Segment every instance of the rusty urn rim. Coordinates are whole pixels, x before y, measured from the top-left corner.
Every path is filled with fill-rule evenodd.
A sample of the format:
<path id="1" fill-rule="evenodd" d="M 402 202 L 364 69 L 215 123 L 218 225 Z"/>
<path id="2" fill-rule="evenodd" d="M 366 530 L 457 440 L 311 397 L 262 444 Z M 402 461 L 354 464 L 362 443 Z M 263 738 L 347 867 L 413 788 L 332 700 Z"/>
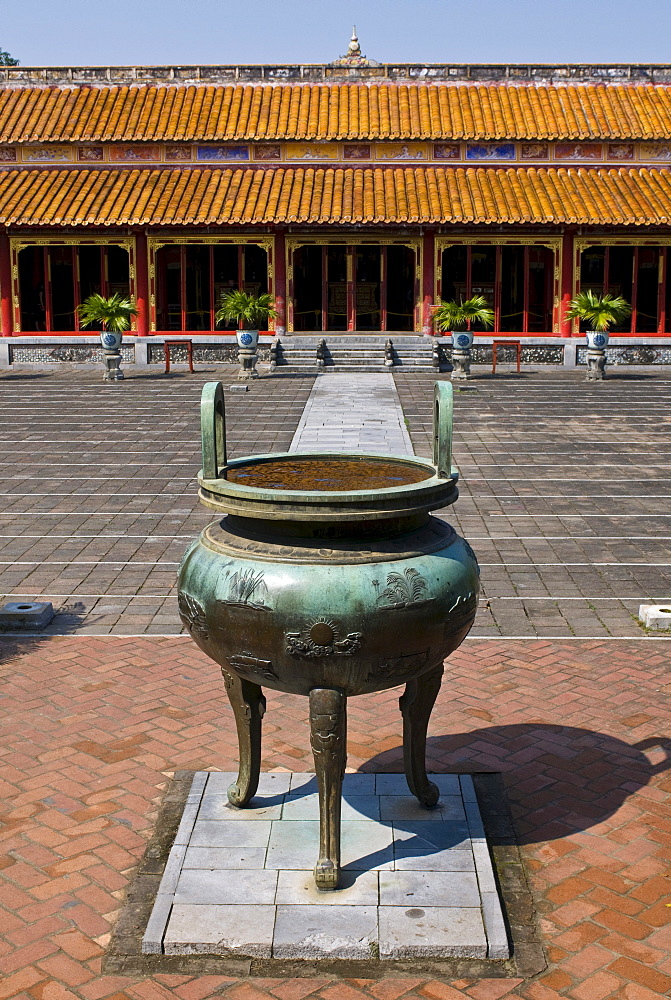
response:
<path id="1" fill-rule="evenodd" d="M 412 457 L 342 452 L 288 452 L 249 456 L 227 462 L 224 401 L 221 383 L 212 381 L 204 386 L 202 400 L 202 442 L 203 466 L 198 475 L 200 501 L 206 506 L 223 514 L 266 520 L 354 521 L 368 519 L 386 519 L 424 513 L 450 505 L 458 498 L 458 471 L 451 466 L 452 388 L 449 383 L 437 383 L 435 395 L 436 428 L 433 461 Z M 372 479 L 381 485 L 356 488 Z"/>

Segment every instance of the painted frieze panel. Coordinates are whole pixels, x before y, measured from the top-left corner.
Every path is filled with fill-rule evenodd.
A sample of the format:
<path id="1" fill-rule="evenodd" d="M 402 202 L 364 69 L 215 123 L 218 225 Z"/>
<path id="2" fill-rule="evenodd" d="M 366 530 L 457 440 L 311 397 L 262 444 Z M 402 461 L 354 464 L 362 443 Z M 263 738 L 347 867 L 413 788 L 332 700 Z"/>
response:
<path id="1" fill-rule="evenodd" d="M 112 145 L 109 150 L 110 160 L 118 162 L 154 162 L 161 160 L 161 147 L 158 145 Z"/>
<path id="2" fill-rule="evenodd" d="M 635 155 L 635 143 L 609 143 L 607 154 L 609 160 L 633 160 Z"/>
<path id="3" fill-rule="evenodd" d="M 77 149 L 77 159 L 81 162 L 102 162 L 104 159 L 104 154 L 103 147 L 99 145 L 94 146 L 79 146 Z"/>
<path id="4" fill-rule="evenodd" d="M 71 146 L 67 145 L 37 145 L 35 146 L 26 146 L 22 148 L 22 158 L 23 162 L 67 162 L 72 160 L 73 156 L 73 151 Z"/>
<path id="5" fill-rule="evenodd" d="M 639 154 L 641 159 L 656 160 L 671 160 L 671 143 L 642 143 L 639 148 Z"/>
<path id="6" fill-rule="evenodd" d="M 207 146 L 197 146 L 197 160 L 202 161 L 245 161 L 249 160 L 249 147 L 246 145 L 207 145 Z"/>
<path id="7" fill-rule="evenodd" d="M 258 161 L 277 161 L 282 159 L 282 151 L 281 144 L 277 143 L 273 144 L 261 144 L 253 146 L 254 155 L 254 159 Z"/>
<path id="8" fill-rule="evenodd" d="M 530 142 L 520 144 L 520 159 L 525 160 L 549 160 L 549 144 L 546 142 Z"/>
<path id="9" fill-rule="evenodd" d="M 414 160 L 423 160 L 428 159 L 428 148 L 426 144 L 418 143 L 393 143 L 378 143 L 375 147 L 375 151 L 376 159 L 391 161 Z"/>
<path id="10" fill-rule="evenodd" d="M 287 159 L 310 160 L 339 160 L 339 146 L 335 143 L 311 143 L 294 143 L 290 144 L 285 147 L 285 154 Z"/>
<path id="11" fill-rule="evenodd" d="M 343 160 L 355 161 L 370 160 L 372 155 L 372 151 L 371 144 L 367 143 L 353 143 L 343 145 Z"/>
<path id="12" fill-rule="evenodd" d="M 461 147 L 459 143 L 435 143 L 433 147 L 433 155 L 435 159 L 442 160 L 457 160 L 461 159 Z"/>
<path id="13" fill-rule="evenodd" d="M 190 162 L 192 159 L 192 147 L 189 145 L 167 145 L 165 148 L 165 160 L 168 162 Z"/>
<path id="14" fill-rule="evenodd" d="M 0 146 L 0 162 L 16 162 L 17 158 L 17 152 L 14 147 L 4 146 Z"/>
<path id="15" fill-rule="evenodd" d="M 603 147 L 601 143 L 557 143 L 554 147 L 554 158 L 557 160 L 601 160 L 603 157 Z"/>
<path id="16" fill-rule="evenodd" d="M 484 144 L 474 143 L 466 143 L 466 160 L 515 160 L 515 143 L 488 143 Z"/>

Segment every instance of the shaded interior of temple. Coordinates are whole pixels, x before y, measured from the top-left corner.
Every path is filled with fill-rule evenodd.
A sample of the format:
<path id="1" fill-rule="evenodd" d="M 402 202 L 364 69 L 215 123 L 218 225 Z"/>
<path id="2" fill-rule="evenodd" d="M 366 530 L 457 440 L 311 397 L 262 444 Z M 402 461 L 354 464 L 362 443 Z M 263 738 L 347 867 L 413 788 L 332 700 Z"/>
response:
<path id="1" fill-rule="evenodd" d="M 98 293 L 107 296 L 119 293 L 128 297 L 130 288 L 129 259 L 127 251 L 122 247 L 111 244 L 79 245 L 63 245 L 54 244 L 25 246 L 19 254 L 19 290 L 22 330 L 26 332 L 69 332 L 80 330 L 76 309 L 90 294 Z"/>
<path id="2" fill-rule="evenodd" d="M 294 289 L 293 302 L 294 330 L 298 332 L 319 331 L 412 331 L 415 327 L 416 278 L 415 251 L 409 246 L 368 244 L 356 245 L 304 245 L 294 251 Z"/>
<path id="3" fill-rule="evenodd" d="M 215 316 L 224 295 L 237 287 L 256 295 L 268 292 L 268 266 L 266 250 L 254 244 L 204 244 L 172 245 L 159 248 L 156 254 L 157 298 L 156 329 L 163 331 L 208 331 L 233 329 L 235 324 L 224 321 L 216 324 Z"/>

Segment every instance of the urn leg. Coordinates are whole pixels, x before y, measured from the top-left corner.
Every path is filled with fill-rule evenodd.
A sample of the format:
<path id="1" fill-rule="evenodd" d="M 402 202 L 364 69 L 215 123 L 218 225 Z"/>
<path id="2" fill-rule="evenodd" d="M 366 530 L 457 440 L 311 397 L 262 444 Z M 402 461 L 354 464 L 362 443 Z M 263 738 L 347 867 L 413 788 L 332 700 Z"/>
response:
<path id="1" fill-rule="evenodd" d="M 229 700 L 235 716 L 239 746 L 239 772 L 237 781 L 230 785 L 227 792 L 229 801 L 233 806 L 244 806 L 250 801 L 257 789 L 259 780 L 261 757 L 261 721 L 265 712 L 266 700 L 259 685 L 242 679 L 222 668 L 222 673 Z"/>
<path id="2" fill-rule="evenodd" d="M 429 719 L 440 688 L 444 668 L 442 662 L 438 667 L 407 683 L 404 693 L 399 700 L 399 705 L 403 719 L 404 767 L 409 788 L 412 794 L 416 796 L 421 805 L 430 808 L 436 805 L 440 795 L 438 787 L 428 779 L 426 771 L 426 739 Z"/>
<path id="3" fill-rule="evenodd" d="M 320 814 L 320 843 L 319 858 L 314 870 L 316 886 L 321 890 L 332 890 L 337 887 L 340 863 L 341 794 L 346 761 L 346 697 L 342 692 L 331 689 L 313 689 L 309 696 L 311 739 L 318 785 Z"/>

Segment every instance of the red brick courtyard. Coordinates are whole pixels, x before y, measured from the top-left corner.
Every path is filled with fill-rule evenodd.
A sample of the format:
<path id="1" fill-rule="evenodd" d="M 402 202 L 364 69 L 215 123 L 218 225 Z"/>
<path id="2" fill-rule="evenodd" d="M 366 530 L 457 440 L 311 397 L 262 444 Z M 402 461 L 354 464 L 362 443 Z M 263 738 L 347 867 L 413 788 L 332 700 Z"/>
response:
<path id="1" fill-rule="evenodd" d="M 158 975 L 143 979 L 102 974 L 102 958 L 129 882 L 151 834 L 164 788 L 175 770 L 233 769 L 237 751 L 232 718 L 216 668 L 187 638 L 56 636 L 39 640 L 3 640 L 2 799 L 0 997 L 28 1000 L 200 1000 L 215 995 L 238 1000 L 300 1000 L 309 995 L 330 1000 L 395 1000 L 399 997 L 550 1000 L 554 998 L 649 1000 L 671 992 L 670 758 L 669 659 L 666 642 L 610 640 L 470 640 L 452 657 L 430 726 L 429 769 L 503 773 L 546 952 L 547 969 L 527 980 L 505 978 L 458 982 L 407 978 L 364 980 L 230 978 L 226 976 Z M 349 765 L 356 769 L 401 770 L 398 689 L 350 701 Z M 311 769 L 304 699 L 268 692 L 263 769 Z"/>

